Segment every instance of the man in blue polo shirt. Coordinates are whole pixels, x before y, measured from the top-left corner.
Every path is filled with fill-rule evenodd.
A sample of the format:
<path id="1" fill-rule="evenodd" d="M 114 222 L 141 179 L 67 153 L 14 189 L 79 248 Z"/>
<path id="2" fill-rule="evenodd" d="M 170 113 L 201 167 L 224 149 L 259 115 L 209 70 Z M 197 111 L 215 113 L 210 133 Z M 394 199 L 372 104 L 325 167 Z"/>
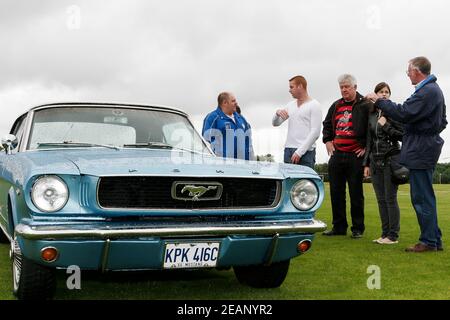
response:
<path id="1" fill-rule="evenodd" d="M 228 92 L 221 92 L 218 97 L 218 105 L 217 109 L 208 114 L 205 118 L 203 124 L 202 135 L 211 145 L 212 149 L 216 155 L 222 157 L 250 160 L 254 159 L 251 135 L 251 127 L 243 116 L 236 112 L 237 104 L 235 96 Z"/>

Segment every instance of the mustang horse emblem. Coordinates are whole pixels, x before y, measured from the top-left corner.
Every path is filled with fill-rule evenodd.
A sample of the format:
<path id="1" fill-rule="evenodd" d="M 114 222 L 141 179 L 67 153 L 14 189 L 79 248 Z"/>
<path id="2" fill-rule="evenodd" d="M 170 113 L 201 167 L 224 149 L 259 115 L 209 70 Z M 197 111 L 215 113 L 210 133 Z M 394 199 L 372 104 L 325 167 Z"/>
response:
<path id="1" fill-rule="evenodd" d="M 186 192 L 184 191 L 188 191 L 189 192 L 189 196 L 193 197 L 192 200 L 194 201 L 198 201 L 201 196 L 206 192 L 209 190 L 213 190 L 217 189 L 217 186 L 207 186 L 209 187 L 190 185 L 185 185 L 181 191 L 182 194 Z"/>

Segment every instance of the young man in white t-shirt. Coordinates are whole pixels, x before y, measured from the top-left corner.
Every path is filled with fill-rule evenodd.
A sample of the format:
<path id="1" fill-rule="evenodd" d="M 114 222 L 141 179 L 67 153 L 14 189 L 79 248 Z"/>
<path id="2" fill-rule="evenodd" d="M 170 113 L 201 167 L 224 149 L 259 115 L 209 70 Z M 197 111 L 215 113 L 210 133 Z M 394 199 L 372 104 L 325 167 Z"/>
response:
<path id="1" fill-rule="evenodd" d="M 314 169 L 315 161 L 315 153 L 316 141 L 319 137 L 321 131 L 322 117 L 321 106 L 319 102 L 308 95 L 307 88 L 307 82 L 303 76 L 296 76 L 289 80 L 289 91 L 295 100 L 289 103 L 282 109 L 278 109 L 275 114 L 272 121 L 273 126 L 278 126 L 288 119 L 288 130 L 284 153 L 284 163 L 298 164 L 308 166 Z"/>

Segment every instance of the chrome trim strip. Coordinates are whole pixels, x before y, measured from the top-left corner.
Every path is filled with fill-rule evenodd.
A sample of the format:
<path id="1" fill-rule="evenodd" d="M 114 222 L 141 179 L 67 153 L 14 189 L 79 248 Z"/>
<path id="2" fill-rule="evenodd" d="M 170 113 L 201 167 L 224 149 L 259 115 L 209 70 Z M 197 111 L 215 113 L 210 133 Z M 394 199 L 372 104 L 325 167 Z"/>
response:
<path id="1" fill-rule="evenodd" d="M 278 180 L 277 182 L 276 180 L 277 187 L 276 194 L 273 202 L 270 207 L 277 208 L 281 206 L 281 198 L 283 186 L 283 180 Z"/>
<path id="2" fill-rule="evenodd" d="M 107 266 L 109 258 L 110 246 L 111 240 L 107 238 L 104 244 L 102 256 L 101 272 L 104 273 L 107 271 Z"/>
<path id="3" fill-rule="evenodd" d="M 240 235 L 265 235 L 297 233 L 304 233 L 309 234 L 324 231 L 328 227 L 321 221 L 312 219 L 310 220 L 261 221 L 230 222 L 195 224 L 176 224 L 132 226 L 133 225 L 115 227 L 107 226 L 100 228 L 88 228 L 84 226 L 77 227 L 72 225 L 46 225 L 32 226 L 23 224 L 19 224 L 15 229 L 16 233 L 24 238 L 32 240 L 55 239 L 83 238 L 100 239 L 123 238 L 150 237 L 172 237 L 195 236 L 217 236 Z"/>
<path id="4" fill-rule="evenodd" d="M 190 174 L 184 174 L 180 175 L 177 171 L 177 175 L 173 172 L 169 173 L 162 173 L 146 174 L 148 173 L 142 174 L 130 174 L 130 173 L 103 175 L 99 176 L 99 178 L 116 177 L 167 177 L 190 178 L 198 178 L 198 175 Z M 213 178 L 217 179 L 226 178 L 235 178 L 260 179 L 268 179 L 278 181 L 282 181 L 285 179 L 279 176 L 279 178 L 270 176 L 254 176 L 232 175 L 202 175 L 201 178 Z M 300 179 L 321 179 L 318 177 L 306 177 L 304 178 L 297 178 Z"/>
<path id="5" fill-rule="evenodd" d="M 84 181 L 80 183 L 80 187 L 79 204 L 83 207 L 89 207 L 89 183 L 85 181 Z"/>
<path id="6" fill-rule="evenodd" d="M 265 260 L 264 265 L 267 266 L 271 265 L 278 245 L 279 235 L 280 237 L 279 233 L 276 233 L 273 237 L 268 250 L 266 256 Z"/>
<path id="7" fill-rule="evenodd" d="M 34 114 L 34 112 L 33 111 L 29 111 L 26 117 L 25 124 L 24 133 L 22 137 L 21 143 L 18 151 L 21 152 L 25 151 L 28 147 L 30 134 L 32 125 L 32 121 Z"/>
<path id="8" fill-rule="evenodd" d="M 187 117 L 187 113 L 182 110 L 175 107 L 166 106 L 160 105 L 144 105 L 125 103 L 106 103 L 98 102 L 100 103 L 92 102 L 66 102 L 62 103 L 56 103 L 37 106 L 28 110 L 31 111 L 37 111 L 45 109 L 58 108 L 113 108 L 136 109 L 149 110 L 166 111 L 176 113 L 183 115 Z"/>
<path id="9" fill-rule="evenodd" d="M 276 209 L 281 206 L 282 182 L 284 180 L 270 179 L 276 181 L 277 187 L 276 194 L 273 203 L 268 206 L 263 206 L 255 207 L 257 206 L 247 207 L 238 207 L 230 208 L 214 207 L 194 209 L 178 209 L 156 208 L 147 209 L 145 208 L 110 208 L 102 207 L 99 202 L 99 186 L 100 182 L 103 177 L 99 177 L 97 183 L 96 192 L 96 196 L 97 204 L 99 208 L 105 211 L 114 211 L 118 210 L 132 212 L 130 211 L 140 212 L 138 211 L 149 212 L 159 212 L 162 210 L 173 210 L 173 212 L 195 212 L 210 211 L 212 210 L 221 212 L 222 211 L 229 211 L 233 212 L 240 211 L 245 211 L 246 213 L 250 213 L 254 211 L 271 211 Z M 169 177 L 166 175 L 154 175 L 157 177 Z M 148 177 L 152 177 L 152 175 L 142 175 Z M 224 178 L 222 177 L 217 177 L 210 177 L 213 178 Z M 111 177 L 116 177 L 119 175 L 115 175 Z M 126 177 L 130 177 L 130 175 L 126 175 Z M 235 178 L 243 178 L 238 176 Z M 253 179 L 252 177 L 247 179 Z M 190 177 L 182 176 L 188 178 Z M 206 178 L 206 176 L 201 178 Z"/>

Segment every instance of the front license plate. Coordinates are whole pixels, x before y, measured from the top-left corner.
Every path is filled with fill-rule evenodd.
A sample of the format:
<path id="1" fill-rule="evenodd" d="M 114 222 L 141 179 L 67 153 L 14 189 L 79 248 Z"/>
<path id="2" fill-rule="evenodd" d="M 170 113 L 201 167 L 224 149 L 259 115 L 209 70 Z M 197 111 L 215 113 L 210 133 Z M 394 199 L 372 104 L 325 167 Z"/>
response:
<path id="1" fill-rule="evenodd" d="M 167 243 L 165 249 L 163 269 L 187 268 L 201 268 L 214 267 L 217 265 L 220 243 L 218 242 L 198 242 L 194 243 Z"/>

